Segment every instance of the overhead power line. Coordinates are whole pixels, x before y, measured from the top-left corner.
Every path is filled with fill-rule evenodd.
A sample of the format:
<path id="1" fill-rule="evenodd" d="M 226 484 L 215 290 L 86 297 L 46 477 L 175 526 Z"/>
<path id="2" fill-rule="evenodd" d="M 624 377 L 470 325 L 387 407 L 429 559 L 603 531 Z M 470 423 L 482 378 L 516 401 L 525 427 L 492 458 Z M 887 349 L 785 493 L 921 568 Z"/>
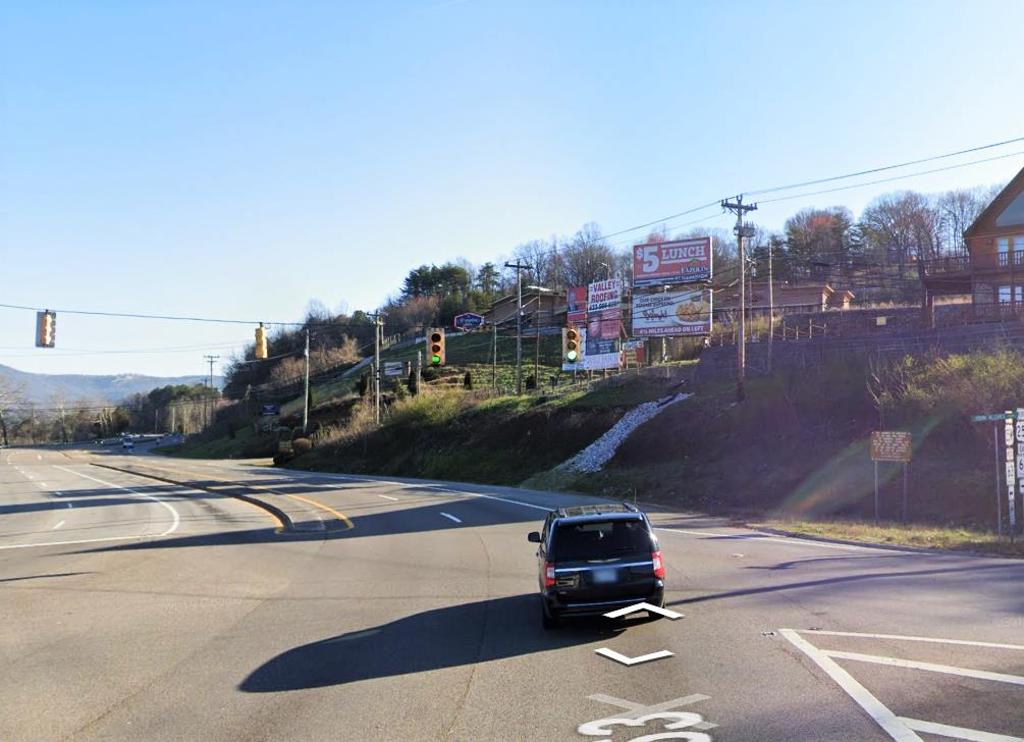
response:
<path id="1" fill-rule="evenodd" d="M 746 191 L 744 195 L 753 196 L 847 179 L 939 160 L 994 148 L 1024 141 L 1024 136 L 997 142 L 905 162 L 873 168 L 845 174 L 769 188 L 750 191 Z"/>
<path id="2" fill-rule="evenodd" d="M 1024 150 L 1015 152 L 943 167 L 881 179 L 816 191 L 797 194 L 770 199 L 760 200 L 758 204 L 767 204 L 848 190 L 906 179 L 960 168 L 1018 156 L 1024 155 Z"/>

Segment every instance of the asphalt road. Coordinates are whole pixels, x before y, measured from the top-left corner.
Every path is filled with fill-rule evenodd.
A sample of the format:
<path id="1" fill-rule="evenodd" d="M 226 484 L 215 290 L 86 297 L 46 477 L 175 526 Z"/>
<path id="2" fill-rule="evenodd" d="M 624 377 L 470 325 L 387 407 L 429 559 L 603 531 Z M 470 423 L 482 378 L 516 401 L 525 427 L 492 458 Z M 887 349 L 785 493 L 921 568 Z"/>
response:
<path id="1" fill-rule="evenodd" d="M 572 496 L 458 484 L 382 480 L 275 470 L 246 463 L 208 462 L 9 448 L 0 457 L 0 740 L 214 740 L 760 740 L 1013 739 L 1024 734 L 1024 564 L 1016 561 L 881 550 L 767 536 L 683 513 L 653 512 L 668 565 L 668 607 L 685 615 L 678 620 L 604 619 L 543 631 L 536 599 L 535 547 L 525 540 L 550 507 L 580 500 Z M 265 510 L 217 492 L 230 483 L 286 506 L 303 527 L 286 533 Z M 152 467 L 191 488 L 90 465 L 92 460 Z M 595 652 L 602 647 L 632 658 L 666 649 L 672 656 L 627 667 Z"/>

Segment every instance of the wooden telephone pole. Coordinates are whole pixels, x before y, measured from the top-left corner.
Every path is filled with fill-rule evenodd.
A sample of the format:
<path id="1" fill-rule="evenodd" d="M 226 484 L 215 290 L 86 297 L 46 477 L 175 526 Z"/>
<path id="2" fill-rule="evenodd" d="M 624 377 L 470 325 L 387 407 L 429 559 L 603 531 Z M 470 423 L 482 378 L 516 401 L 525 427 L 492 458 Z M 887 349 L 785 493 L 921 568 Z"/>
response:
<path id="1" fill-rule="evenodd" d="M 753 228 L 743 222 L 744 214 L 757 209 L 757 204 L 744 204 L 742 195 L 738 195 L 734 201 L 723 200 L 721 204 L 722 208 L 735 212 L 737 221 L 733 232 L 737 235 L 740 277 L 739 318 L 737 345 L 737 400 L 742 402 L 745 398 L 745 355 L 746 333 L 745 327 L 746 303 L 746 260 L 744 242 L 745 237 L 752 236 Z"/>

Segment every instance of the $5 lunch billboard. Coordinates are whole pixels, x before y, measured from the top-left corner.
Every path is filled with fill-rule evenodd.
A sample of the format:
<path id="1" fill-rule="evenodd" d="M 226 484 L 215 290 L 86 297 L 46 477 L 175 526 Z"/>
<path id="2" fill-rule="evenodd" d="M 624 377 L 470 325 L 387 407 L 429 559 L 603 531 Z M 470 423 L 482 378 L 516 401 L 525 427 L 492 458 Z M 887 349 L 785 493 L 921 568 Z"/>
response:
<path id="1" fill-rule="evenodd" d="M 634 287 L 656 286 L 705 281 L 710 280 L 712 268 L 712 246 L 710 236 L 657 243 L 635 245 L 633 249 L 633 265 Z"/>

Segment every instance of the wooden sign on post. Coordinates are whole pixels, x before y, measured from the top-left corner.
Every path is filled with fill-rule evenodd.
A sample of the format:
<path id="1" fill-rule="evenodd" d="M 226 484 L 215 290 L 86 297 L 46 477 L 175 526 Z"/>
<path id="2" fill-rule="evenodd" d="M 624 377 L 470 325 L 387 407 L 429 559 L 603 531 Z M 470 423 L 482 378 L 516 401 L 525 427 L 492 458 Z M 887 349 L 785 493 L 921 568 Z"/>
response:
<path id="1" fill-rule="evenodd" d="M 905 463 L 911 461 L 912 447 L 912 433 L 901 431 L 873 431 L 871 438 L 871 457 L 873 461 L 891 461 Z"/>
<path id="2" fill-rule="evenodd" d="M 901 507 L 902 520 L 906 522 L 908 515 L 908 470 L 907 466 L 911 459 L 912 453 L 912 436 L 910 432 L 900 431 L 873 431 L 871 437 L 871 458 L 874 463 L 874 519 L 878 524 L 880 507 L 879 497 L 878 462 L 883 461 L 903 463 L 903 485 Z"/>

